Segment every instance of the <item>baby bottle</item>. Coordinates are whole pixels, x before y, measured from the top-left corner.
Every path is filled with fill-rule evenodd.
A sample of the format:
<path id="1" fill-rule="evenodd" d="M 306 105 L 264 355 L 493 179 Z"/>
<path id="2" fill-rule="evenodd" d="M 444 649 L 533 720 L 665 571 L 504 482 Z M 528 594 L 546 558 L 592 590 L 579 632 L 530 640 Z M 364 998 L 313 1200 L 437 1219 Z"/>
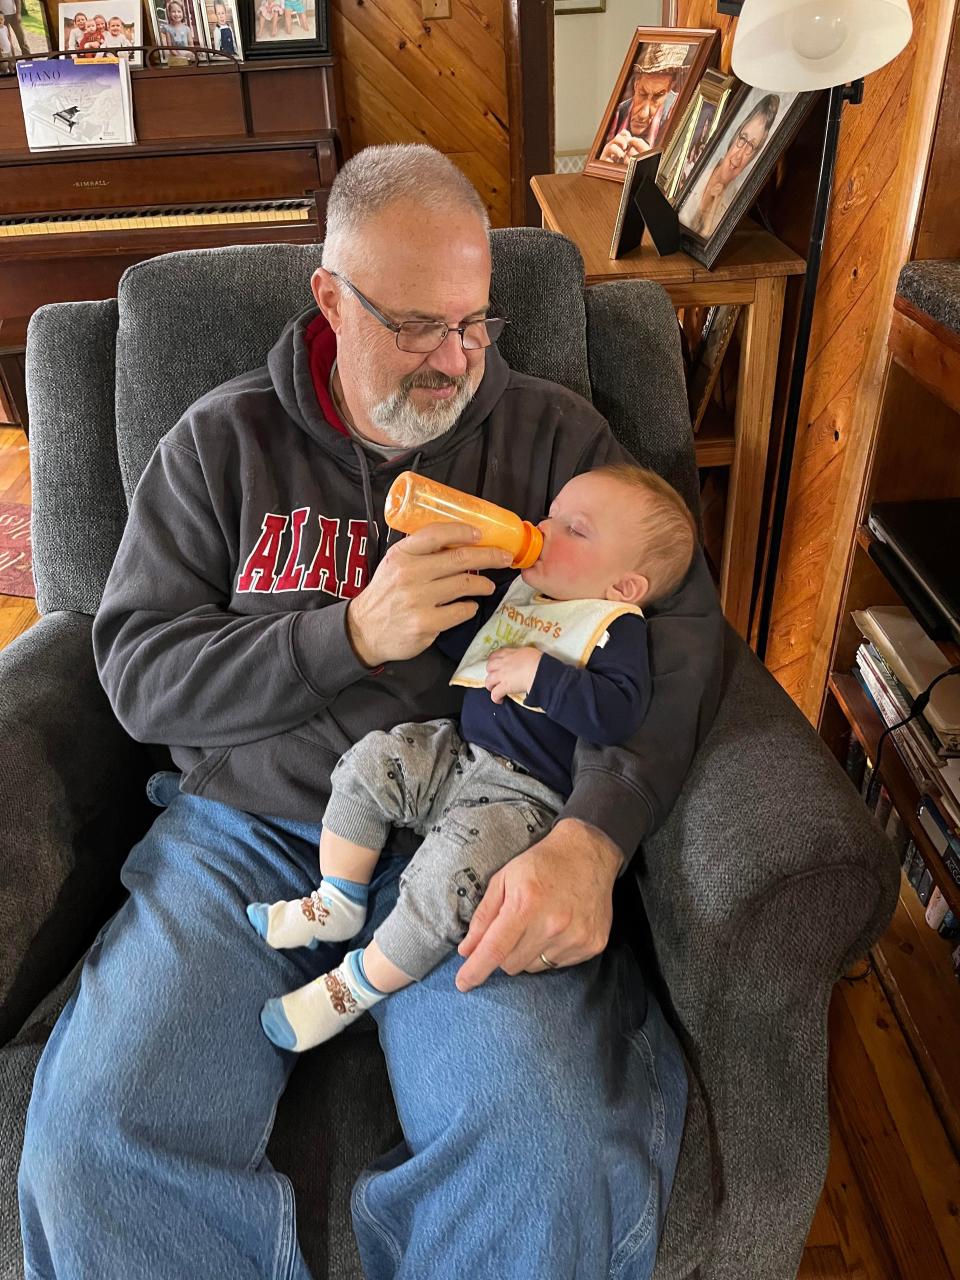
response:
<path id="1" fill-rule="evenodd" d="M 512 568 L 524 569 L 533 564 L 542 552 L 543 536 L 536 526 L 503 508 L 407 470 L 399 475 L 390 488 L 385 505 L 385 520 L 390 527 L 405 533 L 413 533 L 425 525 L 442 521 L 467 523 L 481 530 L 480 545 L 502 548 L 513 555 Z"/>

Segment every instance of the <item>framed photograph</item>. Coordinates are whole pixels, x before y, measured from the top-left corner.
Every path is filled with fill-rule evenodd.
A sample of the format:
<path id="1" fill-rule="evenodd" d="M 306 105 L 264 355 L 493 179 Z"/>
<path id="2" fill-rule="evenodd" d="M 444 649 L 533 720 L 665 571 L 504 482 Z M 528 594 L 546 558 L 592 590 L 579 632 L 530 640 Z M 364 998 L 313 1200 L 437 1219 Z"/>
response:
<path id="1" fill-rule="evenodd" d="M 724 111 L 739 82 L 731 75 L 724 75 L 713 69 L 707 69 L 694 91 L 693 96 L 662 154 L 656 183 L 671 201 L 682 190 L 694 169 L 707 144 L 719 125 Z"/>
<path id="2" fill-rule="evenodd" d="M 206 0 L 204 13 L 206 22 L 207 36 L 206 43 L 212 48 L 224 54 L 228 54 L 242 60 L 244 56 L 241 39 L 239 18 L 237 10 L 237 0 Z"/>
<path id="3" fill-rule="evenodd" d="M 129 59 L 132 66 L 141 66 L 143 57 L 141 52 L 123 54 L 123 50 L 143 43 L 141 0 L 94 0 L 93 4 L 72 0 L 58 5 L 59 37 L 59 48 L 71 51 L 85 60 L 100 52 Z"/>
<path id="4" fill-rule="evenodd" d="M 554 7 L 555 14 L 582 13 L 592 14 L 597 13 L 602 13 L 606 11 L 606 0 L 555 0 Z"/>
<path id="5" fill-rule="evenodd" d="M 623 182 L 628 160 L 633 156 L 663 149 L 708 65 L 715 59 L 719 46 L 718 33 L 715 29 L 648 28 L 638 27 L 635 32 L 587 159 L 586 174 Z"/>
<path id="6" fill-rule="evenodd" d="M 705 266 L 712 267 L 723 247 L 751 204 L 817 95 L 813 92 L 775 92 L 744 86 L 736 94 L 724 116 L 724 120 L 709 141 L 676 204 L 684 250 Z"/>
<path id="7" fill-rule="evenodd" d="M 239 0 L 244 47 L 247 59 L 295 56 L 300 53 L 329 53 L 329 30 L 327 8 L 327 0 Z"/>
<path id="8" fill-rule="evenodd" d="M 0 0 L 0 69 L 13 73 L 14 65 L 11 60 L 4 67 L 3 60 L 33 54 L 49 52 L 54 47 L 48 27 L 45 9 L 42 0 L 27 0 L 19 6 L 9 0 Z"/>
<path id="9" fill-rule="evenodd" d="M 148 9 L 151 19 L 154 40 L 164 51 L 161 61 L 163 65 L 188 65 L 196 62 L 197 54 L 188 51 L 198 46 L 206 46 L 208 42 L 198 0 L 148 0 Z"/>
<path id="10" fill-rule="evenodd" d="M 723 304 L 710 308 L 704 326 L 698 350 L 694 359 L 689 381 L 688 392 L 691 420 L 694 433 L 700 428 L 741 310 L 740 304 Z"/>

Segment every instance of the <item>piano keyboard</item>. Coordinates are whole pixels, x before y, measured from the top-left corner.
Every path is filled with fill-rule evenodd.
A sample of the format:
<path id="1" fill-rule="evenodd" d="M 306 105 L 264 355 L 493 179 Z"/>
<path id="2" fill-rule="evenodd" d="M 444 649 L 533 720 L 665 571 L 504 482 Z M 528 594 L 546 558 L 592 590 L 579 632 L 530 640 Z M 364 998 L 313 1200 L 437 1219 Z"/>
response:
<path id="1" fill-rule="evenodd" d="M 9 219 L 0 218 L 0 237 L 28 236 L 182 228 L 247 224 L 294 223 L 305 224 L 313 221 L 315 205 L 313 198 L 298 199 L 216 207 L 130 211 L 114 213 L 95 213 L 87 216 L 67 215 L 48 215 Z"/>

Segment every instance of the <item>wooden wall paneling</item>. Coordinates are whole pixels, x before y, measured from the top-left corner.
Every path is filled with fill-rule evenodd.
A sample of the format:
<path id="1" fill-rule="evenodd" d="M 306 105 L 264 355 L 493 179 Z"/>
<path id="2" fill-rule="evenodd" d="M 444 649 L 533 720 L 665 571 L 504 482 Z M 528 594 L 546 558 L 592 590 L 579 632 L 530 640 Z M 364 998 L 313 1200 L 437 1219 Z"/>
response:
<path id="1" fill-rule="evenodd" d="M 885 240 L 875 247 L 881 264 L 871 296 L 875 319 L 864 351 L 853 416 L 840 471 L 830 545 L 808 642 L 809 662 L 799 700 L 802 709 L 814 723 L 818 717 L 834 645 L 840 601 L 852 560 L 851 546 L 862 503 L 864 483 L 874 446 L 876 416 L 888 363 L 886 341 L 900 266 L 909 258 L 917 226 L 925 168 L 936 123 L 941 89 L 956 11 L 955 0 L 913 0 L 914 37 L 898 61 L 910 66 L 909 94 L 898 139 L 890 139 L 899 156 L 895 177 L 896 197 L 892 203 Z M 793 516 L 798 527 L 802 520 L 802 510 L 796 509 Z"/>
<path id="2" fill-rule="evenodd" d="M 730 70 L 730 56 L 733 38 L 736 28 L 736 19 L 717 13 L 716 0 L 679 0 L 676 26 L 694 28 L 714 28 L 720 31 L 721 46 L 719 67 L 725 72 Z"/>
<path id="3" fill-rule="evenodd" d="M 932 148 L 932 155 L 924 193 L 918 233 L 913 257 L 920 259 L 960 257 L 960 222 L 957 193 L 960 168 L 960 55 L 960 9 L 954 16 L 953 32 L 937 127 Z"/>
<path id="4" fill-rule="evenodd" d="M 862 367 L 878 317 L 876 296 L 897 187 L 893 180 L 898 162 L 912 72 L 900 59 L 867 80 L 864 104 L 845 109 L 807 366 L 768 652 L 767 664 L 794 699 L 802 704 L 808 680 L 811 642 L 826 566 L 835 544 L 838 495 L 842 492 L 843 460 L 862 390 Z"/>
<path id="5" fill-rule="evenodd" d="M 449 19 L 424 21 L 419 0 L 333 0 L 331 19 L 335 47 L 341 56 L 344 94 L 353 150 L 377 143 L 404 141 L 425 142 L 451 157 L 470 177 L 487 203 L 494 226 L 510 223 L 510 149 L 502 9 L 502 0 L 456 0 Z"/>

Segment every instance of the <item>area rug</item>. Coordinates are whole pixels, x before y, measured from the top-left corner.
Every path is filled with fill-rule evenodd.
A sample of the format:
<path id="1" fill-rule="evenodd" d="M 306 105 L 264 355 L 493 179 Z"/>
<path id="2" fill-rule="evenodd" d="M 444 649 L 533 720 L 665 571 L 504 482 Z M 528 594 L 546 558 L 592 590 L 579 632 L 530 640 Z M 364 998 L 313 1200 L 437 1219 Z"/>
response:
<path id="1" fill-rule="evenodd" d="M 34 598 L 36 593 L 32 573 L 32 554 L 30 532 L 30 506 L 25 504 L 0 501 L 0 595 Z"/>

